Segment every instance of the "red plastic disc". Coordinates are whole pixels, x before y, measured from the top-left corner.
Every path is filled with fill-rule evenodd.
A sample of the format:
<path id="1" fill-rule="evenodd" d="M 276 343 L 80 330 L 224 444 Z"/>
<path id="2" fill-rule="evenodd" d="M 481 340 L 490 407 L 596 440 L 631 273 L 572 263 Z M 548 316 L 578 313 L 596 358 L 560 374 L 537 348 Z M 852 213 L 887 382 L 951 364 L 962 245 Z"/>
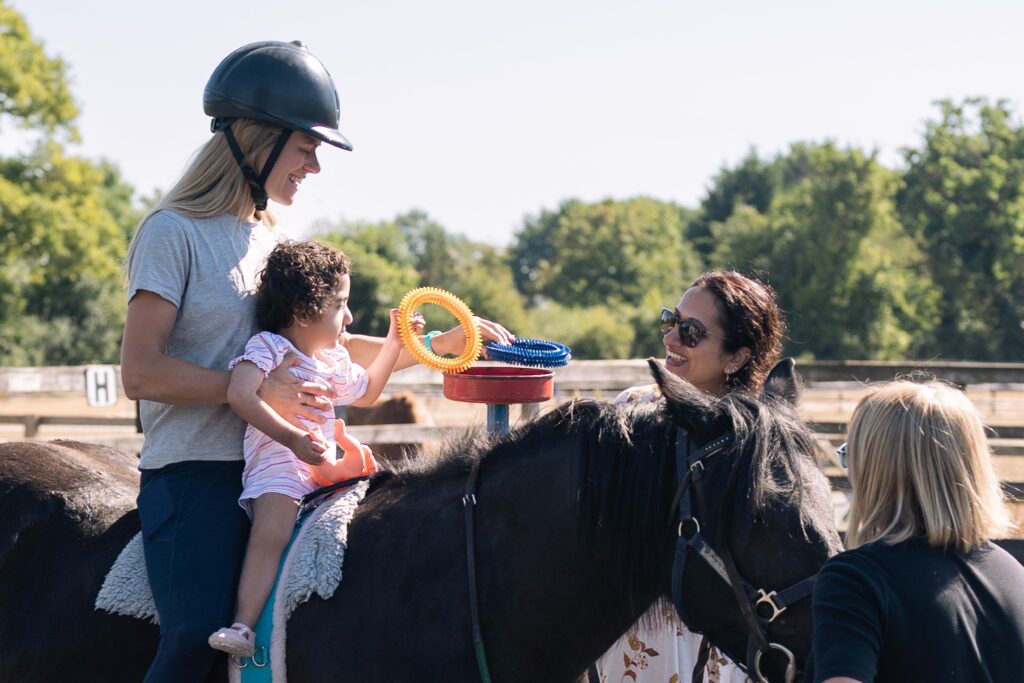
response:
<path id="1" fill-rule="evenodd" d="M 544 402 L 552 397 L 554 373 L 550 370 L 524 367 L 484 366 L 474 366 L 461 373 L 443 375 L 443 395 L 450 400 L 474 403 L 499 404 L 516 404 Z"/>

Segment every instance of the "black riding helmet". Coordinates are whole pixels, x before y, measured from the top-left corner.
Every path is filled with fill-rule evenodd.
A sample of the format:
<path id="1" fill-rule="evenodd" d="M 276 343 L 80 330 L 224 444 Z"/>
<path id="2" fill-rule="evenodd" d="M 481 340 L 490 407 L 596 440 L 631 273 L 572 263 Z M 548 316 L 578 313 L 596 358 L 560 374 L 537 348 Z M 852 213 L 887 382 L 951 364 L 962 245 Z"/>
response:
<path id="1" fill-rule="evenodd" d="M 204 91 L 203 103 L 205 113 L 213 118 L 211 128 L 215 133 L 222 131 L 250 187 L 258 211 L 266 210 L 267 197 L 264 185 L 274 164 L 293 130 L 297 130 L 329 144 L 351 152 L 353 146 L 339 130 L 339 99 L 332 78 L 322 63 L 300 42 L 261 41 L 244 46 L 234 51 L 220 63 L 211 76 Z M 230 128 L 230 123 L 237 118 L 256 119 L 284 128 L 259 175 L 247 164 Z"/>

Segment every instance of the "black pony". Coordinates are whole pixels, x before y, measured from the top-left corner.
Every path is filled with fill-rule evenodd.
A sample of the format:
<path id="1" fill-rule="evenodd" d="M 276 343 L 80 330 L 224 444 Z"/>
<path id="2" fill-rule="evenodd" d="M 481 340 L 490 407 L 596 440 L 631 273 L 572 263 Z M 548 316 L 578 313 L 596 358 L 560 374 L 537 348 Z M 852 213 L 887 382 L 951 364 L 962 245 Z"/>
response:
<path id="1" fill-rule="evenodd" d="M 379 478 L 351 524 L 342 584 L 333 597 L 300 605 L 289 623 L 288 670 L 289 681 L 480 681 L 471 628 L 463 499 L 468 473 L 478 465 L 474 541 L 480 628 L 493 681 L 574 681 L 669 588 L 677 525 L 668 521 L 677 482 L 674 460 L 677 428 L 685 429 L 696 448 L 731 430 L 734 446 L 706 464 L 703 534 L 715 547 L 728 547 L 742 577 L 767 590 L 781 589 L 812 573 L 841 546 L 833 524 L 827 483 L 814 464 L 812 437 L 784 397 L 797 395 L 791 364 L 771 379 L 766 397 L 733 394 L 716 400 L 702 394 L 651 362 L 666 400 L 656 405 L 622 408 L 587 400 L 567 404 L 493 442 L 481 434 L 471 434 L 435 458 L 426 458 Z M 0 447 L 0 680 L 140 681 L 156 645 L 157 629 L 136 620 L 95 612 L 91 606 L 104 574 L 139 523 L 130 502 L 138 482 L 129 459 L 108 449 L 73 450 L 61 445 L 8 444 Z M 731 588 L 699 558 L 689 558 L 682 590 L 690 623 L 738 661 L 745 661 L 747 630 Z M 769 639 L 793 651 L 802 663 L 810 645 L 810 604 L 805 599 L 788 610 L 769 627 Z M 769 680 L 783 680 L 779 662 L 766 664 Z"/>

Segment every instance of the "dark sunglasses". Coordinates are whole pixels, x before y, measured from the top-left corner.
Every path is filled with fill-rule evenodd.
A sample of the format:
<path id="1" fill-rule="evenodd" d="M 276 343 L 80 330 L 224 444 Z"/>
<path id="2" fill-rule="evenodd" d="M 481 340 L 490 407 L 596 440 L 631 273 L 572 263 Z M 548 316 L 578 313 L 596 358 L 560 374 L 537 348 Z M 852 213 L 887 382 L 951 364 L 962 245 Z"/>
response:
<path id="1" fill-rule="evenodd" d="M 844 442 L 837 447 L 836 452 L 840 466 L 844 469 L 848 469 L 847 458 L 847 442 Z"/>
<path id="2" fill-rule="evenodd" d="M 674 328 L 678 327 L 678 331 L 681 342 L 689 348 L 694 348 L 701 342 L 705 335 L 725 339 L 725 337 L 712 333 L 697 323 L 689 320 L 681 319 L 676 311 L 668 308 L 661 308 L 660 327 L 662 334 L 667 334 Z"/>

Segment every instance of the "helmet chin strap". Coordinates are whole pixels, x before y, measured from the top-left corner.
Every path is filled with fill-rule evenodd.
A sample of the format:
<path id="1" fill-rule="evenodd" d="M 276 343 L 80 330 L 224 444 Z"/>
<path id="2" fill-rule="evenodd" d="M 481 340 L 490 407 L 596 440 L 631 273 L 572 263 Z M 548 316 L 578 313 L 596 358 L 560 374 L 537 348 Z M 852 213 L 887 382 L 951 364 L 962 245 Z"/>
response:
<path id="1" fill-rule="evenodd" d="M 228 145 L 240 168 L 254 201 L 256 211 L 263 211 L 267 209 L 268 196 L 265 188 L 265 184 L 273 167 L 292 133 L 291 129 L 283 129 L 270 153 L 259 176 L 246 160 L 234 136 L 230 126 L 233 119 L 217 118 L 212 121 L 211 126 L 212 133 L 223 132 Z"/>

